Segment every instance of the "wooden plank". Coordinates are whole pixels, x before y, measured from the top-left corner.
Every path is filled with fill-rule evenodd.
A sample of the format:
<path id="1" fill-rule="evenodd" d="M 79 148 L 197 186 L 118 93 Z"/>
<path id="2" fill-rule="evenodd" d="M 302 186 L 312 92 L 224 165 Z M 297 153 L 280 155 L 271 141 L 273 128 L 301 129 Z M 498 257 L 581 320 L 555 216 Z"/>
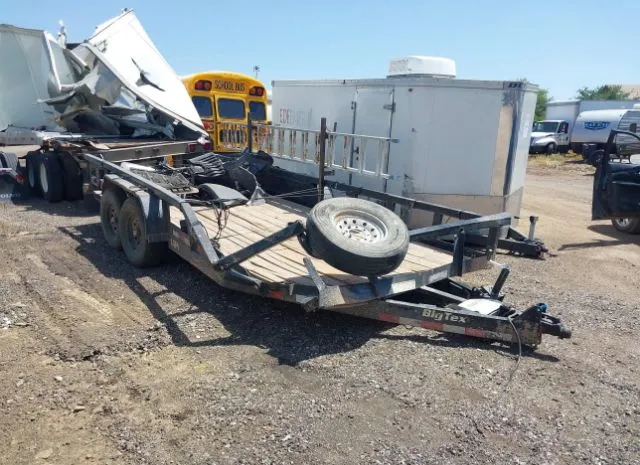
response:
<path id="1" fill-rule="evenodd" d="M 261 237 L 257 236 L 254 240 L 248 239 L 242 230 L 238 230 L 236 225 L 230 226 L 224 229 L 219 241 L 221 250 L 223 254 L 228 255 L 256 242 Z M 297 269 L 291 269 L 291 267 L 278 263 L 278 257 L 273 255 L 271 251 L 267 250 L 262 253 L 250 258 L 241 265 L 247 269 L 247 264 L 251 264 L 254 258 L 260 258 L 259 263 L 263 266 L 273 269 L 274 273 L 278 274 L 284 279 L 290 278 L 304 273 L 305 269 L 302 265 Z M 199 213 L 200 219 L 208 229 L 216 229 L 217 225 L 213 224 L 211 220 Z"/>
<path id="2" fill-rule="evenodd" d="M 275 246 L 269 250 L 278 255 L 280 260 L 285 260 L 292 263 L 297 264 L 304 270 L 303 275 L 308 275 L 302 259 L 308 255 L 302 248 L 296 238 L 292 238 Z M 312 259 L 319 272 L 323 274 L 326 279 L 327 284 L 338 285 L 366 281 L 366 279 L 348 274 L 340 271 L 320 260 Z M 233 222 L 228 222 L 227 228 L 232 228 L 252 238 L 247 244 L 253 243 L 267 235 L 277 231 L 277 230 L 270 231 L 266 234 L 265 230 L 247 221 L 240 221 L 240 217 L 235 217 Z M 206 213 L 200 211 L 198 216 L 207 218 Z M 228 253 L 223 249 L 223 253 Z"/>
<path id="3" fill-rule="evenodd" d="M 277 245 L 247 260 L 241 265 L 249 270 L 254 260 L 258 258 L 269 263 L 269 266 L 274 270 L 280 270 L 276 273 L 288 279 L 295 279 L 304 278 L 308 281 L 308 272 L 300 257 L 291 257 L 287 255 L 286 250 L 279 245 Z M 228 233 L 223 232 L 221 240 L 221 248 L 224 254 L 229 254 L 236 250 L 228 250 L 229 244 L 225 241 L 230 241 L 244 248 L 254 243 L 262 238 L 261 236 L 238 226 L 235 222 L 232 226 L 225 229 Z M 330 279 L 329 278 L 327 284 L 339 285 L 344 283 Z"/>
<path id="4" fill-rule="evenodd" d="M 289 221 L 304 221 L 303 210 L 299 214 L 293 213 L 289 207 L 285 210 L 282 206 L 266 203 L 261 205 L 236 207 L 229 211 L 226 227 L 220 239 L 220 247 L 224 254 L 232 253 L 282 229 Z M 262 279 L 281 281 L 291 280 L 309 282 L 306 269 L 302 261 L 307 255 L 296 238 L 291 238 L 246 261 L 241 266 Z M 395 276 L 423 271 L 451 263 L 451 255 L 423 245 L 412 243 L 402 264 L 387 276 Z M 367 278 L 348 274 L 334 268 L 322 260 L 312 258 L 313 264 L 329 285 L 351 284 L 368 282 Z M 215 212 L 210 207 L 193 207 L 200 220 L 207 229 L 210 237 L 214 237 L 218 229 Z M 179 209 L 171 206 L 171 221 L 178 226 L 183 216 Z M 283 202 L 279 198 L 278 203 Z"/>
<path id="5" fill-rule="evenodd" d="M 245 225 L 258 234 L 273 233 L 283 227 L 284 222 L 282 218 L 282 213 L 278 208 L 267 204 L 253 207 L 251 219 L 247 218 L 249 210 L 240 210 L 243 215 L 234 215 L 234 221 L 242 219 Z M 408 259 L 389 275 L 422 271 L 426 268 L 438 266 L 449 263 L 451 259 L 449 255 L 439 253 L 434 250 L 410 243 L 410 253 Z M 319 272 L 326 275 L 331 275 L 335 278 L 352 282 L 367 282 L 366 278 L 358 277 L 354 279 L 353 275 L 341 272 L 322 261 L 314 260 Z M 291 251 L 300 255 L 300 260 L 306 255 L 296 240 L 295 243 L 284 243 Z M 287 220 L 292 221 L 301 218 L 287 214 Z M 264 218 L 265 210 L 269 210 L 268 219 Z M 414 260 L 411 255 L 418 255 Z"/>
<path id="6" fill-rule="evenodd" d="M 368 282 L 367 278 L 355 276 L 341 271 L 331 266 L 322 260 L 312 258 L 314 265 L 320 274 L 343 283 L 355 283 Z M 270 225 L 261 221 L 243 219 L 236 214 L 233 218 L 233 224 L 239 226 L 243 226 L 251 230 L 261 238 L 267 235 L 274 233 L 283 228 L 286 223 L 279 223 L 277 229 L 275 224 Z M 291 238 L 274 247 L 282 256 L 295 262 L 302 264 L 302 259 L 308 255 L 301 246 L 296 238 Z M 211 213 L 200 211 L 198 215 L 210 217 Z M 230 216 L 227 225 L 230 225 L 232 216 Z"/>

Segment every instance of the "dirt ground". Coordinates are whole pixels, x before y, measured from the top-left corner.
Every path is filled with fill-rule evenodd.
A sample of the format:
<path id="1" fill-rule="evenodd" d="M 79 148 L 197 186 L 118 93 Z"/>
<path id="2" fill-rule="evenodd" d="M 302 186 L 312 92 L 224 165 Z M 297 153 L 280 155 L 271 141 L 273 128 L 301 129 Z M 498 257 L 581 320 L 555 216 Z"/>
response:
<path id="1" fill-rule="evenodd" d="M 574 331 L 570 341 L 546 337 L 536 352 L 524 355 L 511 383 L 507 383 L 515 367 L 515 353 L 511 347 L 328 313 L 305 315 L 297 307 L 261 300 L 219 288 L 178 258 L 162 268 L 138 271 L 106 246 L 95 214 L 82 203 L 0 205 L 0 464 L 437 464 L 640 464 L 640 354 L 638 308 L 640 301 L 640 237 L 617 234 L 608 222 L 590 222 L 591 172 L 586 166 L 532 167 L 528 176 L 522 216 L 539 214 L 538 234 L 553 252 L 545 261 L 501 255 L 497 259 L 512 266 L 506 289 L 508 302 L 523 306 L 542 301 Z M 470 278 L 494 279 L 498 271 L 492 270 Z"/>

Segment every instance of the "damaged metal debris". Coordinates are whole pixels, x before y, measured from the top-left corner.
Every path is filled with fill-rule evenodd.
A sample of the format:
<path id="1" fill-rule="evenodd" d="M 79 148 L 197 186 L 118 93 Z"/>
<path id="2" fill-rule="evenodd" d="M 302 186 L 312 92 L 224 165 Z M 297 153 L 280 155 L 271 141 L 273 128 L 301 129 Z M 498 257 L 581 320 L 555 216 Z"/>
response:
<path id="1" fill-rule="evenodd" d="M 12 67 L 3 69 L 0 91 L 0 130 L 6 144 L 11 145 L 13 139 L 25 137 L 37 130 L 50 136 L 56 133 L 141 138 L 164 138 L 173 139 L 206 137 L 206 133 L 185 89 L 176 74 L 154 46 L 132 11 L 125 10 L 121 15 L 98 26 L 92 36 L 78 44 L 66 44 L 66 30 L 63 25 L 56 39 L 46 31 L 20 28 L 8 25 L 0 25 L 0 57 L 3 63 L 12 63 Z"/>

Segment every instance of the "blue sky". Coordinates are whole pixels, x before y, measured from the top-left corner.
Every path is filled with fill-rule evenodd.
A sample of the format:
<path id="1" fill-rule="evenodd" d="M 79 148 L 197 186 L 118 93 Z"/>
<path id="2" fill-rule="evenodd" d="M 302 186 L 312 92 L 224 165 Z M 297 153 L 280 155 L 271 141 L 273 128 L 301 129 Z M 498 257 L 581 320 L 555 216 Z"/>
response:
<path id="1" fill-rule="evenodd" d="M 181 75 L 208 69 L 224 69 L 252 74 L 253 64 L 261 67 L 260 78 L 269 88 L 271 80 L 284 79 L 357 78 L 385 77 L 390 58 L 413 54 L 451 57 L 456 61 L 459 78 L 503 80 L 525 78 L 547 89 L 556 100 L 572 98 L 579 87 L 611 83 L 640 84 L 640 62 L 637 55 L 640 33 L 637 20 L 640 16 L 640 0 L 619 0 L 611 4 L 601 1 L 498 1 L 361 0 L 283 1 L 195 1 L 183 2 L 131 1 L 121 4 L 110 2 L 69 1 L 21 1 L 3 5 L 1 22 L 57 32 L 59 18 L 65 21 L 71 41 L 78 41 L 88 37 L 96 25 L 117 14 L 124 7 L 133 8 L 149 35 L 171 65 Z"/>

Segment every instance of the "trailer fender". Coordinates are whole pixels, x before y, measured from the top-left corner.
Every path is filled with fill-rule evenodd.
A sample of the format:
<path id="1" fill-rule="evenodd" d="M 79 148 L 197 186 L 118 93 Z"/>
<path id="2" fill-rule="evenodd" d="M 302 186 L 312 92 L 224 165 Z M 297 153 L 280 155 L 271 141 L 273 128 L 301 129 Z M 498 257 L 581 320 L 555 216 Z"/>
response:
<path id="1" fill-rule="evenodd" d="M 137 198 L 140 204 L 145 217 L 147 235 L 149 242 L 167 242 L 169 239 L 169 205 L 156 196 L 151 194 L 129 182 L 115 175 L 107 174 L 104 179 L 103 190 L 110 187 L 116 187 L 120 188 L 129 196 L 133 196 Z"/>

